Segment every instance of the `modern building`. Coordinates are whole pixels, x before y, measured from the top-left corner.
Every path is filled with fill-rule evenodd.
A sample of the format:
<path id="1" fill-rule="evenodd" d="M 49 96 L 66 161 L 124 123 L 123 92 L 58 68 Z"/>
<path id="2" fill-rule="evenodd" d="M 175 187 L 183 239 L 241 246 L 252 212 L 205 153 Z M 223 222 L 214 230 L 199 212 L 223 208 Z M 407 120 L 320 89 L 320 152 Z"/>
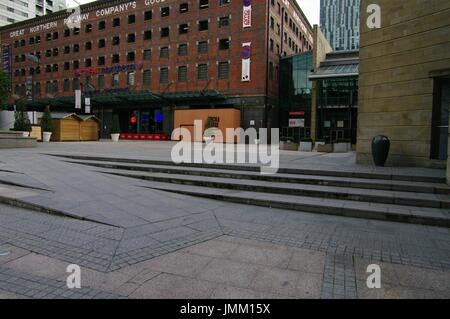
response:
<path id="1" fill-rule="evenodd" d="M 314 25 L 314 51 L 291 56 L 281 59 L 280 68 L 280 118 L 281 136 L 288 139 L 297 140 L 304 138 L 310 138 L 316 141 L 343 142 L 356 144 L 358 97 L 358 71 L 359 55 L 357 50 L 351 51 L 332 51 L 328 42 L 319 28 Z"/>
<path id="2" fill-rule="evenodd" d="M 381 29 L 369 29 L 366 24 L 361 24 L 361 34 L 359 92 L 357 159 L 358 163 L 372 163 L 371 144 L 373 137 L 379 134 L 386 135 L 392 142 L 387 164 L 392 165 L 445 168 L 448 155 L 448 136 L 450 92 L 450 2 L 438 0 L 420 1 L 385 0 L 361 0 L 361 18 L 365 21 L 367 5 L 376 4 L 381 7 Z"/>
<path id="3" fill-rule="evenodd" d="M 33 18 L 65 9 L 66 8 L 66 4 L 65 0 L 11 0 L 7 1 L 3 1 L 0 5 L 0 26 L 14 23 Z"/>
<path id="4" fill-rule="evenodd" d="M 320 0 L 320 8 L 321 12 L 320 19 L 320 27 L 326 38 L 334 51 L 349 50 L 356 50 L 359 48 L 360 0 Z"/>
<path id="5" fill-rule="evenodd" d="M 187 123 L 177 121 L 177 126 L 190 127 L 194 112 L 203 118 L 213 117 L 217 126 L 229 113 L 217 114 L 218 109 L 238 109 L 241 127 L 272 127 L 276 122 L 279 90 L 279 57 L 311 50 L 313 45 L 312 28 L 295 0 L 182 0 L 152 0 L 130 1 L 109 0 L 94 2 L 81 6 L 81 15 L 68 17 L 68 13 L 63 11 L 0 28 L 4 67 L 12 76 L 13 98 L 28 97 L 30 108 L 40 110 L 48 104 L 54 110 L 81 113 L 80 109 L 75 110 L 75 92 L 82 91 L 82 105 L 86 97 L 90 98 L 92 112 L 103 121 L 102 136 L 108 136 L 113 113 L 119 114 L 122 132 L 138 133 L 172 132 L 176 112 L 183 110 Z M 30 59 L 29 54 L 39 57 L 40 64 Z M 80 28 L 67 28 L 81 21 Z M 9 56 L 12 61 L 10 65 L 4 59 Z"/>
<path id="6" fill-rule="evenodd" d="M 358 87 L 358 77 L 359 51 L 342 51 L 330 52 L 325 55 L 325 59 L 319 62 L 319 67 L 309 76 L 309 80 L 314 82 L 313 87 L 315 99 L 313 103 L 316 115 L 312 120 L 317 124 L 316 140 L 323 140 L 333 142 L 345 141 L 347 143 L 356 144 L 357 133 Z"/>

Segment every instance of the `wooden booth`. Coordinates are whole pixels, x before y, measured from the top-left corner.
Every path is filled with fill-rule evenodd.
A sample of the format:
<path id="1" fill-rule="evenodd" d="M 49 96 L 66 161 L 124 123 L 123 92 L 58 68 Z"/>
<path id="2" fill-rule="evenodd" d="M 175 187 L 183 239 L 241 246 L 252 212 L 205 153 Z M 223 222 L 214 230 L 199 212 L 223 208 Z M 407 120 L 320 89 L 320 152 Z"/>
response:
<path id="1" fill-rule="evenodd" d="M 74 113 L 52 113 L 53 133 L 51 137 L 51 141 L 56 141 L 60 142 L 65 141 L 97 141 L 99 137 L 100 120 L 92 115 L 78 115 Z"/>

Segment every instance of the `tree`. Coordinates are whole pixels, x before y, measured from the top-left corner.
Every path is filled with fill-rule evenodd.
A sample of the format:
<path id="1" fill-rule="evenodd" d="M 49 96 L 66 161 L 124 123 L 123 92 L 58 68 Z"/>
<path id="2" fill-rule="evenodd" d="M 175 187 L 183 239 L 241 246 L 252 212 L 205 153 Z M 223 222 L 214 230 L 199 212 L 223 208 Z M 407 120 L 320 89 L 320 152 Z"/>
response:
<path id="1" fill-rule="evenodd" d="M 41 126 L 42 132 L 50 132 L 50 134 L 53 130 L 53 127 L 51 114 L 49 108 L 47 107 L 44 112 L 43 116 L 41 119 Z"/>
<path id="2" fill-rule="evenodd" d="M 31 123 L 28 117 L 25 104 L 22 100 L 17 100 L 16 103 L 16 110 L 14 115 L 15 119 L 13 130 L 14 131 L 16 131 L 31 132 L 32 128 Z"/>
<path id="3" fill-rule="evenodd" d="M 4 71 L 0 69 L 0 110 L 2 109 L 6 109 L 6 104 L 8 100 L 9 92 L 10 82 L 7 76 L 4 72 Z"/>

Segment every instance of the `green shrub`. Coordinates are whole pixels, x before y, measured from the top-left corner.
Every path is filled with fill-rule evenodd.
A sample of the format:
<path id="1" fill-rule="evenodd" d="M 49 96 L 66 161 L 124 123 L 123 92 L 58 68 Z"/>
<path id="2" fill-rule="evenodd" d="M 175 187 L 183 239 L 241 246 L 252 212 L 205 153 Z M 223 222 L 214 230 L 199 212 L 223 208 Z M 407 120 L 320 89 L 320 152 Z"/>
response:
<path id="1" fill-rule="evenodd" d="M 31 132 L 32 128 L 31 123 L 28 117 L 28 115 L 26 111 L 26 107 L 23 101 L 18 100 L 17 102 L 16 100 L 16 110 L 14 115 L 15 119 L 14 125 L 12 130 L 15 131 Z"/>
<path id="2" fill-rule="evenodd" d="M 112 121 L 111 134 L 120 134 L 120 125 L 119 118 L 117 114 L 114 114 L 113 117 Z"/>
<path id="3" fill-rule="evenodd" d="M 44 113 L 40 123 L 41 123 L 42 132 L 51 132 L 53 131 L 53 127 L 51 114 L 49 110 L 47 108 Z"/>

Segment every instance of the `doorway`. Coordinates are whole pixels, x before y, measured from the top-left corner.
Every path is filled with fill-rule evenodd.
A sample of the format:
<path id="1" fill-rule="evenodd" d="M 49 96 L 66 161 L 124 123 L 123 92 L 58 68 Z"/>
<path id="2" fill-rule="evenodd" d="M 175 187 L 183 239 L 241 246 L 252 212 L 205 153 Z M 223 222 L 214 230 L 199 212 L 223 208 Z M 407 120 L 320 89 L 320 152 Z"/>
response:
<path id="1" fill-rule="evenodd" d="M 431 159 L 447 160 L 448 154 L 448 144 L 449 122 L 450 92 L 450 77 L 445 78 L 439 78 L 435 79 L 433 109 L 432 124 L 431 147 Z"/>

